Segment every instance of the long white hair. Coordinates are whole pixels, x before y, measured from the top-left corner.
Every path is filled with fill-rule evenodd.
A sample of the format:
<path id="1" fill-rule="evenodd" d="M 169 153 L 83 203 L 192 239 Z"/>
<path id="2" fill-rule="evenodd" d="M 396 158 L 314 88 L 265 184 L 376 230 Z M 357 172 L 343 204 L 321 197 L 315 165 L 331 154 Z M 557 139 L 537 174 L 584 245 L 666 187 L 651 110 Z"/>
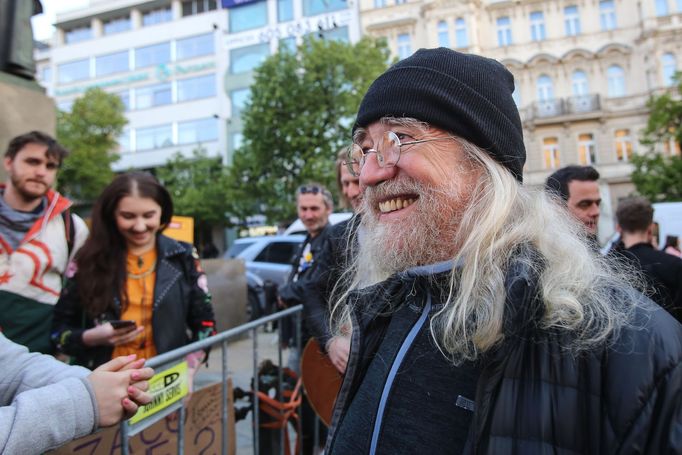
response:
<path id="1" fill-rule="evenodd" d="M 631 312 L 639 299 L 628 281 L 632 281 L 633 272 L 621 262 L 615 262 L 600 256 L 587 243 L 583 229 L 558 202 L 541 189 L 522 186 L 509 171 L 476 146 L 460 138 L 454 138 L 469 158 L 482 169 L 481 177 L 472 191 L 475 195 L 461 217 L 455 238 L 440 240 L 460 246 L 452 261 L 460 266 L 452 270 L 447 301 L 431 322 L 435 341 L 443 352 L 457 362 L 475 359 L 502 340 L 506 297 L 505 278 L 512 261 L 525 261 L 538 277 L 538 289 L 544 310 L 540 324 L 543 329 L 565 329 L 574 333 L 573 342 L 568 348 L 579 350 L 607 341 L 612 334 L 629 321 Z M 346 302 L 349 293 L 387 279 L 388 275 L 371 255 L 363 254 L 362 225 L 355 234 L 360 238 L 348 240 L 348 248 L 357 248 L 357 254 L 332 292 L 333 307 L 331 323 L 335 334 L 349 333 L 351 304 Z M 526 244 L 534 255 L 519 256 L 519 248 Z"/>

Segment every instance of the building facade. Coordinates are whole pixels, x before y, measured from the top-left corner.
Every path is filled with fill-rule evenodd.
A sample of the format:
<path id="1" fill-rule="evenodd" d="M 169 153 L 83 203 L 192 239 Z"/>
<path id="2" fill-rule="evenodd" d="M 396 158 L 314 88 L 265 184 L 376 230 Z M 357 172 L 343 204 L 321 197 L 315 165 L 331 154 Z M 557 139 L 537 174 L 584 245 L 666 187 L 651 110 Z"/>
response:
<path id="1" fill-rule="evenodd" d="M 56 34 L 49 48 L 36 51 L 38 78 L 54 98 L 59 109 L 68 110 L 75 99 L 90 87 L 99 87 L 120 97 L 125 107 L 129 123 L 119 139 L 121 159 L 113 165 L 115 170 L 146 169 L 163 164 L 176 152 L 190 157 L 195 149 L 202 148 L 211 156 L 224 156 L 225 138 L 225 103 L 221 82 L 227 63 L 224 54 L 220 52 L 222 24 L 226 23 L 226 11 L 220 9 L 215 0 L 166 1 L 92 0 L 88 8 L 62 14 L 57 17 Z"/>
<path id="2" fill-rule="evenodd" d="M 228 163 L 241 142 L 241 111 L 248 99 L 253 78 L 253 69 L 282 46 L 292 50 L 308 34 L 354 42 L 360 37 L 357 2 L 341 0 L 250 0 L 235 2 L 228 0 L 91 0 L 87 8 L 58 15 L 56 25 L 57 32 L 51 44 L 36 49 L 37 77 L 61 110 L 69 110 L 74 100 L 90 87 L 98 87 L 121 96 L 129 123 L 119 141 L 121 159 L 113 165 L 115 170 L 149 169 L 163 164 L 177 152 L 189 157 L 198 147 Z"/>
<path id="3" fill-rule="evenodd" d="M 639 142 L 648 117 L 647 101 L 651 95 L 661 93 L 670 87 L 674 71 L 682 68 L 682 0 L 562 0 L 554 1 L 520 0 L 515 1 L 419 0 L 360 0 L 362 30 L 372 36 L 385 38 L 396 56 L 403 59 L 418 48 L 442 46 L 495 58 L 503 63 L 515 76 L 516 89 L 514 96 L 521 114 L 528 157 L 524 173 L 525 183 L 540 186 L 549 174 L 560 167 L 570 164 L 594 165 L 602 175 L 603 214 L 600 232 L 602 239 L 613 231 L 612 214 L 618 199 L 628 195 L 634 190 L 629 177 L 633 167 L 628 163 L 633 154 L 648 150 Z M 660 144 L 664 153 L 680 153 L 679 144 Z"/>

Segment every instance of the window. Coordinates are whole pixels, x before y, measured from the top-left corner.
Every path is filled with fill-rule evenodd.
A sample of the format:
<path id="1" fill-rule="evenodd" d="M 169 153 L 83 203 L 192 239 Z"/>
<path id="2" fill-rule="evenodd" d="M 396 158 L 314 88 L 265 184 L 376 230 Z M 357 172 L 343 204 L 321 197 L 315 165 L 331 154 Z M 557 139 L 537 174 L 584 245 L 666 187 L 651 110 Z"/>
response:
<path id="1" fill-rule="evenodd" d="M 579 16 L 578 7 L 575 5 L 564 7 L 565 36 L 576 36 L 580 34 L 580 20 Z"/>
<path id="2" fill-rule="evenodd" d="M 681 150 L 680 143 L 675 140 L 675 138 L 670 138 L 663 143 L 663 150 L 665 155 L 670 156 L 681 156 Z"/>
<path id="3" fill-rule="evenodd" d="M 591 165 L 596 163 L 596 150 L 595 145 L 594 138 L 593 134 L 589 133 L 580 134 L 578 138 L 578 153 L 579 163 L 582 165 Z"/>
<path id="4" fill-rule="evenodd" d="M 395 4 L 397 5 L 406 3 L 408 1 L 406 0 L 395 0 Z"/>
<path id="5" fill-rule="evenodd" d="M 126 16 L 108 20 L 103 23 L 103 34 L 108 35 L 113 34 L 129 30 L 131 29 L 131 22 L 130 17 Z"/>
<path id="6" fill-rule="evenodd" d="M 546 37 L 545 32 L 544 13 L 541 11 L 530 12 L 531 41 L 543 41 Z"/>
<path id="7" fill-rule="evenodd" d="M 349 42 L 348 29 L 347 25 L 342 27 L 338 27 L 324 30 L 317 32 L 317 35 L 321 38 L 327 39 L 332 41 Z"/>
<path id="8" fill-rule="evenodd" d="M 177 83 L 177 96 L 178 102 L 211 97 L 216 95 L 216 83 L 214 74 L 211 74 L 202 76 L 178 80 Z"/>
<path id="9" fill-rule="evenodd" d="M 560 167 L 559 149 L 558 142 L 558 138 L 553 137 L 543 139 L 543 145 L 544 163 L 546 169 L 555 169 Z"/>
<path id="10" fill-rule="evenodd" d="M 620 66 L 616 65 L 611 65 L 607 70 L 607 79 L 608 97 L 620 97 L 625 95 L 625 85 L 624 70 Z"/>
<path id="11" fill-rule="evenodd" d="M 73 104 L 75 100 L 71 99 L 73 100 L 67 100 L 58 102 L 57 104 L 57 108 L 59 111 L 66 112 L 70 112 L 72 109 Z"/>
<path id="12" fill-rule="evenodd" d="M 293 20 L 293 0 L 277 0 L 277 4 L 278 22 L 284 22 Z"/>
<path id="13" fill-rule="evenodd" d="M 627 162 L 631 159 L 633 152 L 633 145 L 629 129 L 615 130 L 615 139 L 616 157 L 618 161 Z"/>
<path id="14" fill-rule="evenodd" d="M 512 95 L 512 97 L 518 109 L 521 105 L 521 97 L 520 93 L 519 88 L 518 86 L 515 86 Z"/>
<path id="15" fill-rule="evenodd" d="M 90 77 L 90 64 L 89 59 L 85 59 L 62 64 L 58 65 L 58 82 L 63 84 L 77 81 L 87 79 Z"/>
<path id="16" fill-rule="evenodd" d="M 197 14 L 218 9 L 218 0 L 188 0 L 182 2 L 182 15 L 183 17 Z"/>
<path id="17" fill-rule="evenodd" d="M 397 49 L 399 58 L 402 59 L 409 57 L 412 53 L 411 46 L 411 39 L 409 34 L 404 33 L 397 36 Z"/>
<path id="18" fill-rule="evenodd" d="M 118 151 L 121 152 L 129 151 L 131 150 L 130 145 L 130 130 L 126 129 L 124 129 L 121 133 L 117 139 L 117 140 L 119 147 Z"/>
<path id="19" fill-rule="evenodd" d="M 176 60 L 182 60 L 201 56 L 214 54 L 214 38 L 212 33 L 209 33 L 178 40 L 176 43 Z"/>
<path id="20" fill-rule="evenodd" d="M 125 51 L 116 53 L 99 56 L 95 58 L 95 76 L 98 77 L 110 74 L 127 71 L 129 70 L 129 55 L 128 51 Z"/>
<path id="21" fill-rule="evenodd" d="M 512 38 L 511 23 L 510 18 L 505 16 L 497 19 L 497 30 L 498 46 L 508 46 L 512 44 Z"/>
<path id="22" fill-rule="evenodd" d="M 232 116 L 235 117 L 240 115 L 244 107 L 249 100 L 250 96 L 250 88 L 244 88 L 231 91 L 230 96 L 232 107 Z"/>
<path id="23" fill-rule="evenodd" d="M 374 8 L 382 8 L 386 6 L 386 0 L 374 0 Z"/>
<path id="24" fill-rule="evenodd" d="M 673 77 L 676 71 L 676 61 L 675 56 L 671 53 L 665 53 L 661 58 L 662 71 L 663 81 L 663 86 L 669 87 L 673 85 L 674 81 Z"/>
<path id="25" fill-rule="evenodd" d="M 148 26 L 171 21 L 173 17 L 171 7 L 160 8 L 144 12 L 142 16 L 142 20 L 143 26 Z"/>
<path id="26" fill-rule="evenodd" d="M 238 132 L 236 133 L 232 133 L 230 137 L 231 138 L 232 150 L 236 150 L 240 148 L 242 146 L 243 142 L 243 133 Z"/>
<path id="27" fill-rule="evenodd" d="M 210 118 L 188 121 L 178 123 L 178 144 L 190 144 L 194 143 L 215 141 L 218 137 L 218 120 L 211 116 Z"/>
<path id="28" fill-rule="evenodd" d="M 116 94 L 121 100 L 124 106 L 124 110 L 127 111 L 130 109 L 130 97 L 129 90 L 125 90 L 117 93 Z"/>
<path id="29" fill-rule="evenodd" d="M 588 95 L 589 92 L 587 74 L 581 70 L 577 70 L 573 72 L 571 79 L 572 88 L 572 92 L 573 96 L 581 96 Z"/>
<path id="30" fill-rule="evenodd" d="M 444 47 L 450 47 L 449 36 L 449 32 L 448 25 L 446 21 L 443 20 L 438 22 L 437 28 L 438 38 L 438 42 L 439 46 Z"/>
<path id="31" fill-rule="evenodd" d="M 279 50 L 285 50 L 287 51 L 295 54 L 297 51 L 297 46 L 295 37 L 287 37 L 289 38 L 280 39 L 279 42 Z"/>
<path id="32" fill-rule="evenodd" d="M 538 101 L 549 101 L 554 99 L 553 88 L 553 83 L 551 78 L 547 75 L 542 75 L 538 76 L 537 85 L 537 95 Z"/>
<path id="33" fill-rule="evenodd" d="M 238 6 L 230 9 L 229 20 L 229 27 L 230 33 L 235 33 L 265 26 L 268 22 L 267 7 L 267 1 L 258 1 L 253 3 Z"/>
<path id="34" fill-rule="evenodd" d="M 668 15 L 668 7 L 667 0 L 655 0 L 655 10 L 656 16 L 664 16 Z"/>
<path id="35" fill-rule="evenodd" d="M 171 146 L 173 145 L 172 136 L 172 124 L 166 124 L 164 125 L 155 126 L 137 129 L 136 134 L 136 150 L 147 150 Z"/>
<path id="36" fill-rule="evenodd" d="M 39 75 L 41 81 L 48 84 L 53 82 L 52 81 L 52 67 L 48 65 L 41 68 Z"/>
<path id="37" fill-rule="evenodd" d="M 135 109 L 141 109 L 170 104 L 172 103 L 172 96 L 171 83 L 163 83 L 144 87 L 136 88 L 135 91 Z"/>
<path id="38" fill-rule="evenodd" d="M 463 48 L 468 46 L 467 28 L 465 20 L 462 18 L 457 18 L 455 21 L 455 42 L 457 48 Z"/>
<path id="39" fill-rule="evenodd" d="M 292 259 L 300 246 L 297 242 L 273 242 L 268 245 L 258 254 L 254 260 L 256 262 L 266 262 L 284 264 L 290 264 Z"/>
<path id="40" fill-rule="evenodd" d="M 615 5 L 613 0 L 604 0 L 599 2 L 600 16 L 600 22 L 601 30 L 604 31 L 612 30 L 616 28 L 616 18 Z"/>
<path id="41" fill-rule="evenodd" d="M 244 241 L 239 243 L 235 242 L 229 248 L 225 255 L 230 258 L 235 258 L 243 251 L 247 248 L 255 243 L 255 241 Z"/>
<path id="42" fill-rule="evenodd" d="M 231 74 L 238 74 L 250 71 L 262 63 L 266 59 L 269 54 L 269 42 L 230 50 Z"/>
<path id="43" fill-rule="evenodd" d="M 162 43 L 135 49 L 135 69 L 143 68 L 145 67 L 170 62 L 170 42 L 166 42 Z"/>
<path id="44" fill-rule="evenodd" d="M 312 16 L 344 9 L 348 9 L 348 2 L 345 0 L 303 0 L 303 16 Z"/>
<path id="45" fill-rule="evenodd" d="M 92 32 L 90 26 L 83 26 L 85 27 L 80 27 L 69 30 L 65 30 L 65 42 L 69 44 L 91 39 L 92 37 Z"/>

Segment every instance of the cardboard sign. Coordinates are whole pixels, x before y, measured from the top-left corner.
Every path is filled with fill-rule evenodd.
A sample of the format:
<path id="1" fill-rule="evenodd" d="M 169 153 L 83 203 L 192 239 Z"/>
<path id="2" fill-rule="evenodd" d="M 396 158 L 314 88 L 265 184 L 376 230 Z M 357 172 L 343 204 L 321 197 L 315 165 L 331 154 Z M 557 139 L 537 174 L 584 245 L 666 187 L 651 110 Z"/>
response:
<path id="1" fill-rule="evenodd" d="M 149 392 L 152 396 L 151 402 L 139 408 L 137 413 L 129 421 L 130 424 L 134 424 L 158 412 L 181 399 L 189 393 L 188 363 L 184 361 L 176 365 L 154 375 L 149 382 Z"/>
<path id="2" fill-rule="evenodd" d="M 210 454 L 221 453 L 221 400 L 222 386 L 218 383 L 192 393 L 185 414 L 185 454 Z M 166 417 L 149 427 L 129 439 L 129 454 L 165 454 L 177 452 L 178 414 L 172 414 L 174 418 Z M 52 455 L 112 455 L 121 453 L 120 432 L 118 425 L 79 439 L 48 453 Z M 228 443 L 227 454 L 236 455 L 236 439 L 232 381 L 227 379 L 228 407 L 227 437 Z"/>

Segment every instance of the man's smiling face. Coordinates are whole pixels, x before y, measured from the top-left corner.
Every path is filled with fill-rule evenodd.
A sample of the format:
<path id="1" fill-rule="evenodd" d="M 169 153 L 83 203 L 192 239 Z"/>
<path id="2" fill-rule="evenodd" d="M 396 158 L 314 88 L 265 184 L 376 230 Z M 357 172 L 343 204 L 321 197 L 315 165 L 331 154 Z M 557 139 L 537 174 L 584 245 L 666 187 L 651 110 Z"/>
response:
<path id="1" fill-rule="evenodd" d="M 387 260 L 387 268 L 394 272 L 415 266 L 452 258 L 457 250 L 455 239 L 463 211 L 470 203 L 473 189 L 481 174 L 480 170 L 461 148 L 455 138 L 402 146 L 400 158 L 395 166 L 380 168 L 375 153 L 368 154 L 360 175 L 360 183 L 364 190 L 363 210 L 366 215 L 363 220 L 368 232 L 367 241 L 372 243 L 380 260 Z M 424 128 L 417 125 L 403 125 L 377 121 L 369 125 L 359 143 L 363 150 L 375 149 L 387 131 L 393 131 L 402 143 L 435 138 L 449 138 L 449 133 L 434 127 Z"/>

